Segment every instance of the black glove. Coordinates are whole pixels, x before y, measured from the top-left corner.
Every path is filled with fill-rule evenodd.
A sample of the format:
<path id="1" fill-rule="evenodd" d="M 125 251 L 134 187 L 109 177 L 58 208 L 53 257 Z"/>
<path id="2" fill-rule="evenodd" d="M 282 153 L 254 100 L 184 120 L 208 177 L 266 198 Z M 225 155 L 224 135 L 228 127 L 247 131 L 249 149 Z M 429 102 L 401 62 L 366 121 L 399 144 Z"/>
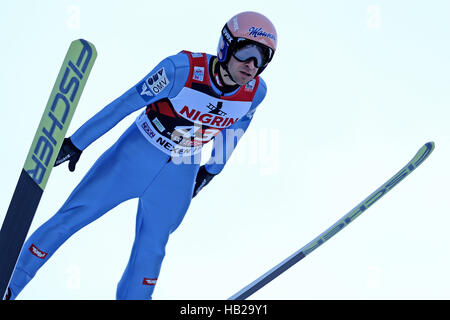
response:
<path id="1" fill-rule="evenodd" d="M 68 168 L 72 173 L 75 169 L 76 164 L 81 156 L 82 150 L 80 150 L 74 145 L 70 139 L 71 138 L 65 138 L 62 145 L 56 160 L 54 166 L 57 166 L 66 161 L 69 161 Z"/>
<path id="2" fill-rule="evenodd" d="M 205 166 L 204 165 L 200 167 L 196 177 L 196 179 L 193 194 L 193 198 L 199 193 L 201 189 L 205 186 L 212 180 L 215 175 L 210 173 L 206 170 Z"/>

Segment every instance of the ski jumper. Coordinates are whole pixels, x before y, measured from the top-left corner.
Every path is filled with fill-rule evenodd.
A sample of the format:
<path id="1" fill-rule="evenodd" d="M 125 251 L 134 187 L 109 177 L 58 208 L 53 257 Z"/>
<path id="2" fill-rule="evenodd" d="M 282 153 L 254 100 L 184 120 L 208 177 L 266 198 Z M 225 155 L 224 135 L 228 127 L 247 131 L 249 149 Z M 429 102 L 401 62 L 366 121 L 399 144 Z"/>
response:
<path id="1" fill-rule="evenodd" d="M 170 234 L 179 226 L 189 206 L 192 197 L 194 181 L 199 168 L 199 157 L 202 145 L 213 139 L 213 150 L 211 158 L 205 166 L 209 173 L 219 174 L 237 143 L 236 135 L 225 134 L 225 130 L 246 130 L 257 107 L 265 97 L 266 87 L 262 79 L 258 77 L 233 92 L 225 94 L 216 86 L 211 74 L 212 67 L 217 61 L 217 57 L 202 53 L 192 53 L 183 51 L 162 61 L 140 82 L 104 108 L 77 130 L 71 137 L 73 144 L 82 151 L 133 111 L 145 108 L 136 120 L 122 135 L 95 163 L 56 214 L 34 232 L 24 245 L 10 284 L 13 300 L 58 248 L 74 233 L 126 200 L 138 198 L 135 238 L 128 264 L 117 286 L 116 299 L 151 299 L 165 253 L 165 247 Z"/>

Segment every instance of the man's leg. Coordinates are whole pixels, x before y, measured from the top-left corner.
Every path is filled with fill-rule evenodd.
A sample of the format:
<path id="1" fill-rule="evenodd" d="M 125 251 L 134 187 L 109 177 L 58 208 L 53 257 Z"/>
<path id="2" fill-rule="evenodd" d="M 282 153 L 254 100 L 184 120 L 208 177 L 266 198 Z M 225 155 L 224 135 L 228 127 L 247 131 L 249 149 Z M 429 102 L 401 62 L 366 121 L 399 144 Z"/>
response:
<path id="1" fill-rule="evenodd" d="M 153 291 L 159 275 L 162 262 L 165 255 L 165 247 L 170 234 L 179 226 L 189 206 L 192 195 L 195 176 L 198 170 L 198 165 L 175 165 L 170 161 L 162 170 L 140 198 L 136 226 L 136 234 L 131 255 L 128 264 L 117 289 L 117 299 L 131 299 L 136 300 L 151 299 Z"/>
<path id="2" fill-rule="evenodd" d="M 112 147 L 105 152 L 92 167 L 58 212 L 31 235 L 24 245 L 12 278 L 10 284 L 13 300 L 58 248 L 74 233 L 101 216 L 125 200 L 138 197 L 159 171 L 158 166 L 166 162 L 167 156 L 162 156 L 158 150 L 150 146 L 133 124 Z M 150 156 L 152 160 L 152 165 L 147 164 Z"/>

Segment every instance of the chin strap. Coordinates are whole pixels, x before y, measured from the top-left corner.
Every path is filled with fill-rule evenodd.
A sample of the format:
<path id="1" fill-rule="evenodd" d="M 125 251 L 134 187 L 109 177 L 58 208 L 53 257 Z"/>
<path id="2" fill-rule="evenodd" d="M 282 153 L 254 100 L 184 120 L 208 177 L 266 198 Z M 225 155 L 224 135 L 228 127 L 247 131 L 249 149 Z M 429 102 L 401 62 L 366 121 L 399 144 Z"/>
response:
<path id="1" fill-rule="evenodd" d="M 232 76 L 228 69 L 228 65 L 224 63 L 220 62 L 219 61 L 219 65 L 222 66 L 225 71 L 231 80 L 237 85 L 237 83 Z M 224 83 L 223 78 L 219 71 L 219 76 L 224 85 L 225 85 L 225 81 Z"/>

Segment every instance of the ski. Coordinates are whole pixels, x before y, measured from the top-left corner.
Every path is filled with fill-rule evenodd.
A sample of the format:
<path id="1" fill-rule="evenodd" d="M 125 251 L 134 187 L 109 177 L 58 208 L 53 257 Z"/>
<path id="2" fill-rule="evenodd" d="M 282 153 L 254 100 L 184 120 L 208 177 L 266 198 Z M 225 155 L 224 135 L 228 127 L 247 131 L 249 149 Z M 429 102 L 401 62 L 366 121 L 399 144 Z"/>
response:
<path id="1" fill-rule="evenodd" d="M 39 203 L 50 174 L 83 90 L 97 55 L 94 45 L 86 40 L 78 39 L 71 43 L 62 65 L 51 93 L 21 173 L 0 231 L 0 250 L 1 254 L 0 267 L 0 297 L 4 298 L 15 266 Z"/>
<path id="2" fill-rule="evenodd" d="M 423 162 L 431 153 L 434 149 L 434 142 L 428 142 L 419 150 L 410 162 L 404 166 L 401 170 L 353 209 L 345 215 L 329 228 L 305 246 L 296 252 L 241 290 L 229 298 L 229 300 L 244 300 L 280 275 L 305 257 L 328 240 L 354 220 L 383 196 L 407 176 Z"/>

